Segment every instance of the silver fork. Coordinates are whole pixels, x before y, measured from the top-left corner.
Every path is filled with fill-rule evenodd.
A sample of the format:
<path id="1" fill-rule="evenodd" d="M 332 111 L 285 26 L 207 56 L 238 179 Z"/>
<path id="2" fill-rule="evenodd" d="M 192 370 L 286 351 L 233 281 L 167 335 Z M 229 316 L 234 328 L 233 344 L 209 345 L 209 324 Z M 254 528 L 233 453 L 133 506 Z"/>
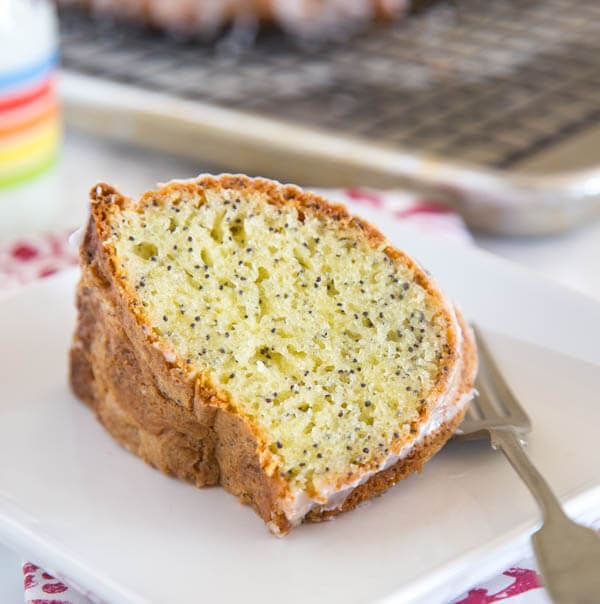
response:
<path id="1" fill-rule="evenodd" d="M 567 517 L 559 501 L 545 480 L 532 463 L 523 449 L 525 435 L 531 431 L 531 421 L 508 387 L 477 327 L 473 326 L 479 353 L 479 371 L 476 383 L 478 394 L 470 406 L 465 419 L 457 431 L 457 438 L 467 440 L 489 436 L 492 447 L 503 452 L 537 501 L 542 513 L 542 526 L 532 537 L 533 548 L 549 597 L 557 604 L 600 604 L 600 538 L 595 532 L 576 523 Z"/>

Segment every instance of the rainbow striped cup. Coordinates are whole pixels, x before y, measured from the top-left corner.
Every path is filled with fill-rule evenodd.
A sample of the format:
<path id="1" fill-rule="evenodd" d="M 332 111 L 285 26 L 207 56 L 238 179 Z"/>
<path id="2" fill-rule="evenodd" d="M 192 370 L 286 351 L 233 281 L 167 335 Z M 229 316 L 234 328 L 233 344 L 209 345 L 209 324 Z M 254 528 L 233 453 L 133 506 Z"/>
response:
<path id="1" fill-rule="evenodd" d="M 56 71 L 58 60 L 58 37 L 56 17 L 53 3 L 46 0 L 2 0 L 0 4 L 0 189 L 14 188 L 34 179 L 46 171 L 56 160 L 60 139 L 61 128 L 56 93 Z"/>

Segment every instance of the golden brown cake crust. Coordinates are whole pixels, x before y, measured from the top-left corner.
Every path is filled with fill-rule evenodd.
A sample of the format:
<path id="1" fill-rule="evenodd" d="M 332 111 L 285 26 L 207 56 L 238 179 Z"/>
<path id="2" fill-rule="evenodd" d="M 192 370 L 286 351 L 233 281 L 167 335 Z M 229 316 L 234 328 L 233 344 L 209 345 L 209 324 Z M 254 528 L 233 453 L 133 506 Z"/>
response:
<path id="1" fill-rule="evenodd" d="M 268 476 L 259 460 L 265 444 L 258 430 L 236 412 L 232 401 L 212 387 L 205 375 L 191 372 L 176 360 L 171 362 L 151 338 L 137 307 L 136 299 L 120 282 L 111 246 L 106 243 L 110 238 L 108 217 L 133 203 L 105 184 L 92 188 L 92 213 L 81 250 L 82 275 L 77 292 L 78 322 L 71 352 L 71 382 L 74 393 L 94 410 L 99 420 L 120 443 L 158 469 L 202 487 L 219 484 L 253 508 L 274 531 L 284 533 L 293 528 L 279 504 L 287 486 L 278 475 Z M 157 192 L 147 193 L 139 202 L 152 204 L 179 197 L 184 199 L 208 188 L 234 188 L 242 192 L 261 191 L 267 194 L 271 203 L 294 204 L 299 211 L 333 217 L 358 237 L 365 237 L 372 245 L 385 242 L 385 238 L 370 225 L 348 214 L 343 206 L 330 204 L 320 197 L 291 186 L 282 186 L 270 181 L 239 176 L 205 177 L 193 182 L 171 183 Z M 414 448 L 410 455 L 386 470 L 376 473 L 350 493 L 341 508 L 335 510 L 313 509 L 307 519 L 321 520 L 354 507 L 362 501 L 379 494 L 414 471 L 420 471 L 427 460 L 443 446 L 462 419 L 464 408 Z M 456 402 L 471 391 L 476 367 L 476 355 L 470 333 L 462 324 L 463 367 Z M 389 246 L 385 251 L 391 258 L 415 268 L 420 284 L 434 296 L 440 296 L 423 271 L 401 252 Z M 445 362 L 450 366 L 457 361 L 456 352 L 450 352 Z M 448 333 L 449 341 L 457 344 L 460 334 Z M 447 378 L 442 378 L 439 385 L 439 392 L 446 390 Z"/>

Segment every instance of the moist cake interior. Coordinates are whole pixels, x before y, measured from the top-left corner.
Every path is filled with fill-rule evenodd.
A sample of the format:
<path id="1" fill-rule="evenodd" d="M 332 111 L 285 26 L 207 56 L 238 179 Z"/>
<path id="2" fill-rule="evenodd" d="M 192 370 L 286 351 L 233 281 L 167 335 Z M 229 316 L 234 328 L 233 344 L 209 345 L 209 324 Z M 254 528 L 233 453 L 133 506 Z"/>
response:
<path id="1" fill-rule="evenodd" d="M 253 419 L 272 457 L 268 472 L 277 472 L 306 492 L 317 490 L 344 475 L 386 458 L 395 442 L 405 439 L 440 378 L 448 348 L 448 327 L 432 295 L 419 284 L 410 266 L 399 266 L 387 255 L 385 242 L 375 247 L 360 228 L 340 224 L 333 215 L 303 213 L 294 206 L 271 203 L 262 192 L 242 193 L 232 190 L 206 191 L 191 201 L 167 201 L 146 196 L 139 205 L 123 209 L 110 218 L 120 277 L 134 293 L 154 334 L 190 368 L 204 372 L 217 389 L 229 397 L 236 411 Z"/>

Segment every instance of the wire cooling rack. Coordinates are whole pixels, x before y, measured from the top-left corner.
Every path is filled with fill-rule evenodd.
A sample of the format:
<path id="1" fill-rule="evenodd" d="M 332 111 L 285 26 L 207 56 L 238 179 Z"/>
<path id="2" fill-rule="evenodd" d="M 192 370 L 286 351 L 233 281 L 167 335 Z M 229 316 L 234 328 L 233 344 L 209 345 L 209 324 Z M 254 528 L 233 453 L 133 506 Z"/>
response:
<path id="1" fill-rule="evenodd" d="M 301 44 L 275 31 L 260 31 L 251 43 L 231 45 L 230 32 L 211 42 L 179 39 L 144 28 L 100 18 L 73 8 L 61 10 L 62 56 L 67 69 L 234 109 L 272 117 L 394 146 L 399 146 L 495 168 L 509 168 L 600 120 L 600 3 L 596 0 L 458 0 L 436 3 L 427 10 L 396 24 L 378 24 L 344 41 L 327 45 Z"/>

